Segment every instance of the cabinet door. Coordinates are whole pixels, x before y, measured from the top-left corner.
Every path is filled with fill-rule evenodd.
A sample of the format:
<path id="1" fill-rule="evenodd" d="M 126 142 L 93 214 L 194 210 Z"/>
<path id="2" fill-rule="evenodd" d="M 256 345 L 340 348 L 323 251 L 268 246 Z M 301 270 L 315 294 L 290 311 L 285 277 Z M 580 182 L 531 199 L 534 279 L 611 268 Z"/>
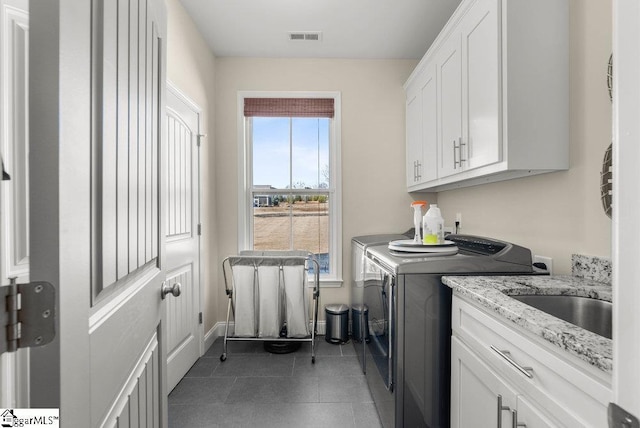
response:
<path id="1" fill-rule="evenodd" d="M 460 171 L 459 146 L 462 135 L 461 49 L 460 36 L 456 31 L 442 47 L 436 57 L 439 117 L 439 153 L 438 176 L 444 177 Z"/>
<path id="2" fill-rule="evenodd" d="M 494 427 L 511 427 L 512 419 L 511 411 L 516 405 L 516 392 L 512 389 L 472 351 L 456 337 L 452 337 L 451 356 L 451 428 Z"/>
<path id="3" fill-rule="evenodd" d="M 517 396 L 517 414 L 515 416 L 517 420 L 517 424 L 523 424 L 528 428 L 562 427 L 562 425 L 554 421 L 546 415 L 532 403 L 523 396 Z M 575 421 L 575 426 L 583 425 L 579 421 Z"/>
<path id="4" fill-rule="evenodd" d="M 419 183 L 419 173 L 418 169 L 423 157 L 422 150 L 422 105 L 421 94 L 418 87 L 411 88 L 407 91 L 406 114 L 406 144 L 407 164 L 406 168 L 407 172 L 407 186 L 410 187 Z"/>
<path id="5" fill-rule="evenodd" d="M 438 143 L 437 136 L 437 94 L 435 66 L 429 66 L 426 71 L 425 78 L 421 87 L 422 107 L 422 162 L 419 168 L 419 177 L 421 182 L 427 182 L 438 178 L 438 161 L 437 156 L 438 152 L 437 147 Z"/>
<path id="6" fill-rule="evenodd" d="M 500 36 L 498 14 L 499 10 L 498 0 L 478 0 L 465 16 L 460 25 L 462 41 L 462 79 L 463 121 L 462 156 L 464 169 L 475 168 L 501 161 L 500 103 L 500 84 L 501 80 L 500 59 Z"/>

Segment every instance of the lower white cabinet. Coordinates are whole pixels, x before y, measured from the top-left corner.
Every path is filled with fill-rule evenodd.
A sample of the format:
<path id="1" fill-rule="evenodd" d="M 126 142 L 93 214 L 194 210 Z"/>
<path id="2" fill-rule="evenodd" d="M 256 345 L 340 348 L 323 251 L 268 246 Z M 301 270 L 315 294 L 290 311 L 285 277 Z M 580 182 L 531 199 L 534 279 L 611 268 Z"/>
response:
<path id="1" fill-rule="evenodd" d="M 451 427 L 508 427 L 525 426 L 530 428 L 562 426 L 546 415 L 532 403 L 522 396 L 503 378 L 493 370 L 476 354 L 457 337 L 453 337 L 451 349 L 452 364 L 451 415 Z"/>
<path id="2" fill-rule="evenodd" d="M 610 375 L 601 371 L 572 355 L 565 355 L 561 349 L 555 349 L 513 326 L 507 321 L 454 294 L 452 305 L 451 382 L 451 424 L 452 428 L 483 427 L 607 427 L 607 405 L 612 399 Z"/>

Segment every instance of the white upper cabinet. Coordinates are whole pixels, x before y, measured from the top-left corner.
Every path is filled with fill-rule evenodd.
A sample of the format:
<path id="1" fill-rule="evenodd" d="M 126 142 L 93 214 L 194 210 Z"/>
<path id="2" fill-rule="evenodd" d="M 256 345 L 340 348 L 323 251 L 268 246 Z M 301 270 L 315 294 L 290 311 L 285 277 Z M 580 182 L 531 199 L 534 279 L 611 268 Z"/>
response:
<path id="1" fill-rule="evenodd" d="M 435 67 L 429 67 L 419 80 L 415 81 L 411 88 L 407 88 L 406 117 L 406 139 L 414 143 L 407 145 L 407 183 L 408 187 L 431 181 L 437 178 L 437 108 Z"/>
<path id="2" fill-rule="evenodd" d="M 420 167 L 423 161 L 423 150 L 421 141 L 423 124 L 422 123 L 422 101 L 418 86 L 414 84 L 414 87 L 407 89 L 406 112 L 406 136 L 407 142 L 411 141 L 413 143 L 407 145 L 407 186 L 410 187 L 421 183 L 419 176 Z"/>
<path id="3" fill-rule="evenodd" d="M 459 35 L 454 34 L 442 47 L 437 54 L 435 64 L 436 62 L 438 85 L 438 114 L 439 137 L 436 142 L 439 155 L 438 169 L 436 177 L 445 177 L 460 171 L 461 167 L 460 146 L 462 134 L 461 48 Z"/>
<path id="4" fill-rule="evenodd" d="M 500 41 L 498 13 L 498 0 L 483 0 L 476 2 L 466 15 L 460 26 L 462 45 L 463 70 L 462 74 L 463 128 L 461 147 L 463 168 L 475 168 L 501 161 L 500 117 L 499 86 L 501 73 L 500 68 L 499 45 Z"/>
<path id="5" fill-rule="evenodd" d="M 506 0 L 463 0 L 458 8 L 406 83 L 407 99 L 407 170 L 409 191 L 429 190 L 437 191 L 568 169 L 569 123 L 568 72 L 568 0 L 541 0 L 533 2 L 510 2 Z M 435 78 L 435 94 L 424 84 Z"/>

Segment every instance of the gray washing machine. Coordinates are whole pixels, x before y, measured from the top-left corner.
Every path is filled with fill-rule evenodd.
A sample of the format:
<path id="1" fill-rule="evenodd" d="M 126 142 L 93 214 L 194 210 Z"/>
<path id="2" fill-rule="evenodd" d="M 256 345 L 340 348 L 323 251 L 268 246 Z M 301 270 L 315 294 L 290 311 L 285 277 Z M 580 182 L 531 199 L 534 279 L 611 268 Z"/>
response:
<path id="1" fill-rule="evenodd" d="M 352 307 L 364 306 L 364 293 L 365 281 L 369 281 L 375 279 L 372 272 L 367 272 L 366 251 L 369 247 L 382 244 L 386 246 L 390 241 L 413 238 L 413 230 L 410 230 L 404 234 L 398 233 L 377 234 L 373 235 L 359 236 L 352 238 L 351 253 L 352 270 L 351 277 L 351 299 Z M 366 373 L 365 351 L 366 341 L 357 341 L 354 344 L 363 373 Z M 352 323 L 361 326 L 365 326 L 366 324 L 364 319 L 359 320 L 354 323 L 352 314 Z M 365 314 L 356 312 L 356 316 L 363 316 Z M 357 336 L 352 329 L 352 336 Z"/>

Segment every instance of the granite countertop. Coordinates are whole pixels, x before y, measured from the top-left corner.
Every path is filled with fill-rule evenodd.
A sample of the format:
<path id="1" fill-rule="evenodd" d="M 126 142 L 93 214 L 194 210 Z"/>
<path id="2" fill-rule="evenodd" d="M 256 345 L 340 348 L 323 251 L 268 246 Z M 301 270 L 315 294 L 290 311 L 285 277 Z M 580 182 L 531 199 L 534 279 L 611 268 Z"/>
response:
<path id="1" fill-rule="evenodd" d="M 520 327 L 542 338 L 548 342 L 574 355 L 608 374 L 612 373 L 612 340 L 608 339 L 557 318 L 512 298 L 507 295 L 543 294 L 550 295 L 572 295 L 612 301 L 612 291 L 610 283 L 594 280 L 588 275 L 576 276 L 574 264 L 574 276 L 443 276 L 443 283 L 449 286 L 456 293 L 469 299 L 511 321 Z"/>

